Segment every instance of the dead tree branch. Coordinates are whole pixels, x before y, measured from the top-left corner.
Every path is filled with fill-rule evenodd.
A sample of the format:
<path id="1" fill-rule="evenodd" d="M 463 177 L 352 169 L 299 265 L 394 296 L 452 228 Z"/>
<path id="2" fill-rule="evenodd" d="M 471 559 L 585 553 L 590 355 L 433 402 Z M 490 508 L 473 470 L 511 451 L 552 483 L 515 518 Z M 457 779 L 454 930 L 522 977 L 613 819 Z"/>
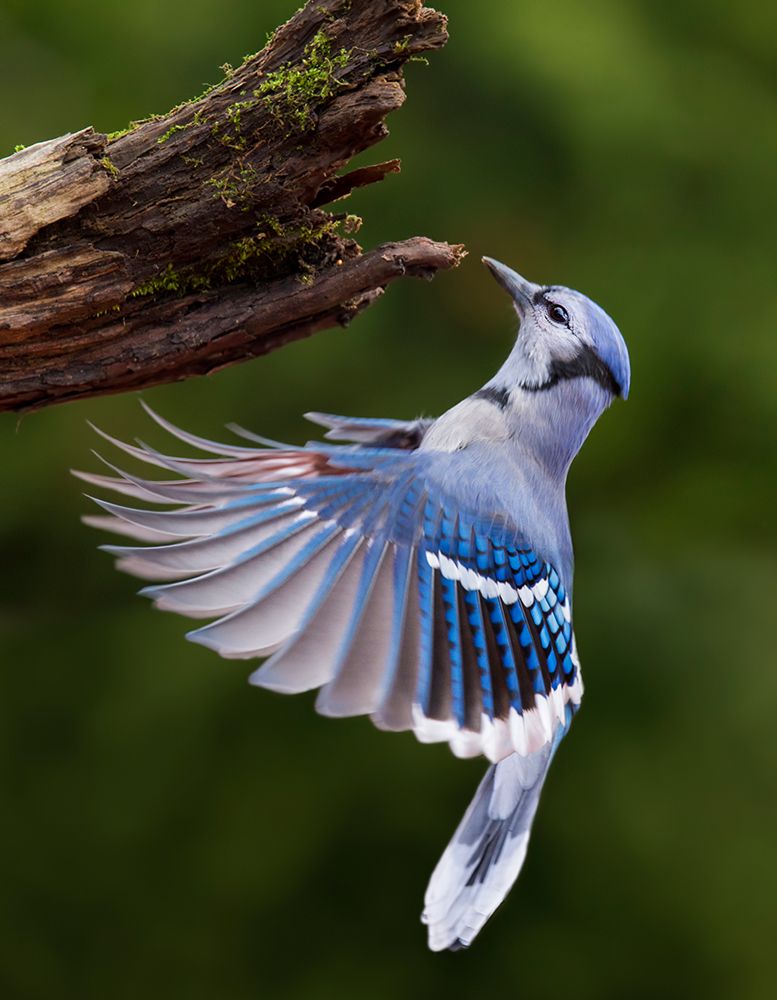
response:
<path id="1" fill-rule="evenodd" d="M 66 400 L 143 387 L 205 373 L 265 353 L 321 329 L 346 322 L 378 297 L 389 282 L 405 275 L 428 277 L 459 262 L 463 248 L 418 237 L 364 252 L 351 236 L 361 222 L 356 216 L 322 208 L 400 168 L 395 160 L 342 173 L 351 158 L 386 136 L 385 116 L 404 102 L 403 64 L 418 54 L 442 46 L 447 39 L 444 17 L 414 0 L 313 0 L 273 35 L 264 48 L 200 98 L 110 137 L 88 129 L 22 150 L 0 162 L 0 410 L 31 409 Z"/>

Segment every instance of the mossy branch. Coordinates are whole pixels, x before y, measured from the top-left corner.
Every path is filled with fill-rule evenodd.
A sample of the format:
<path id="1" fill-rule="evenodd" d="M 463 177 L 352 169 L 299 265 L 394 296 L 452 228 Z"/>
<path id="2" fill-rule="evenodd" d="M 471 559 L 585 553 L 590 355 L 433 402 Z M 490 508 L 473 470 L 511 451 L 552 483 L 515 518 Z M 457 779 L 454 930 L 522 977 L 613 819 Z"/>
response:
<path id="1" fill-rule="evenodd" d="M 362 221 L 353 213 L 327 211 L 325 206 L 399 169 L 397 160 L 346 172 L 349 160 L 387 135 L 384 118 L 404 101 L 403 63 L 446 43 L 445 17 L 413 0 L 377 0 L 365 5 L 345 0 L 313 0 L 273 34 L 265 48 L 235 69 L 224 65 L 225 79 L 196 99 L 105 137 L 89 129 L 24 149 L 0 161 L 0 410 L 19 410 L 183 378 L 250 358 L 327 326 L 345 322 L 376 299 L 388 282 L 405 275 L 429 276 L 458 262 L 462 249 L 417 238 L 364 253 L 352 237 Z"/>

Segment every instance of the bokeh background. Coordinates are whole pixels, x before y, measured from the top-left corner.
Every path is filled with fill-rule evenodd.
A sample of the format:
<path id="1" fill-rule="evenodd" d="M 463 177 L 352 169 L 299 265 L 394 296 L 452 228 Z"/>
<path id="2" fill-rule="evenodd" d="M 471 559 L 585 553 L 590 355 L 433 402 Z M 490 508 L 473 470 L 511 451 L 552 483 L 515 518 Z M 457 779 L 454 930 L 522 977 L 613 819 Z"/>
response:
<path id="1" fill-rule="evenodd" d="M 68 468 L 97 468 L 88 419 L 121 437 L 163 441 L 131 395 L 1 418 L 0 621 L 0 993 L 11 1000 L 334 998 L 518 996 L 526 998 L 773 998 L 777 920 L 777 673 L 774 654 L 775 546 L 777 32 L 761 0 L 439 1 L 450 17 L 451 42 L 425 66 L 409 66 L 409 99 L 376 157 L 402 156 L 404 173 L 353 197 L 349 207 L 364 216 L 363 244 L 421 233 L 468 244 L 471 254 L 460 270 L 428 284 L 405 282 L 353 324 L 211 378 L 149 391 L 144 397 L 168 418 L 211 437 L 230 419 L 282 440 L 305 440 L 304 409 L 400 417 L 439 412 L 484 382 L 501 362 L 515 333 L 509 305 L 478 262 L 482 252 L 502 258 L 536 280 L 580 286 L 618 320 L 632 352 L 633 396 L 603 417 L 572 471 L 569 496 L 577 549 L 576 626 L 587 683 L 586 704 L 552 770 L 519 886 L 469 953 L 430 955 L 418 919 L 425 882 L 478 782 L 484 765 L 373 730 L 363 718 L 335 723 L 314 716 L 311 698 L 288 699 L 246 687 L 247 668 L 184 642 L 185 621 L 151 611 L 78 520 L 89 508 Z M 0 1 L 0 153 L 89 124 L 108 131 L 197 94 L 292 13 L 290 0 Z"/>

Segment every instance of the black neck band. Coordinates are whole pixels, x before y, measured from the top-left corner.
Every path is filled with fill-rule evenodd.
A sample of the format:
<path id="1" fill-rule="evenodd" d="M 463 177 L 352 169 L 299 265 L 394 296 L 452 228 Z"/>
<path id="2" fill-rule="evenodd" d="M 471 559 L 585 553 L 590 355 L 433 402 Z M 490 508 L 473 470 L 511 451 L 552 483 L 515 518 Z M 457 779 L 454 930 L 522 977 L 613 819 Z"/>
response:
<path id="1" fill-rule="evenodd" d="M 610 369 L 589 346 L 581 346 L 579 353 L 572 359 L 564 361 L 556 359 L 551 362 L 548 379 L 543 383 L 536 385 L 524 385 L 523 388 L 532 391 L 543 391 L 551 388 L 561 381 L 584 377 L 590 377 L 608 392 L 615 396 L 621 396 L 621 387 Z"/>
<path id="2" fill-rule="evenodd" d="M 487 386 L 474 393 L 475 398 L 483 399 L 494 404 L 501 409 L 505 409 L 509 403 L 510 391 L 506 386 Z"/>

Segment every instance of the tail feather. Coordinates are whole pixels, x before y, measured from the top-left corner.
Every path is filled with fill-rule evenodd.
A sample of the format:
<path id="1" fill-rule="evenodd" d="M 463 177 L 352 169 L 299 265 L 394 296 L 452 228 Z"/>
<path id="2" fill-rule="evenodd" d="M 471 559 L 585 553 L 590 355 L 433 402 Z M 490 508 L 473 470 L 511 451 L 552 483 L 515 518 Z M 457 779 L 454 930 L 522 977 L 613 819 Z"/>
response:
<path id="1" fill-rule="evenodd" d="M 433 873 L 427 890 L 422 920 L 428 927 L 429 946 L 433 951 L 467 948 L 504 899 L 520 873 L 526 854 L 532 824 L 547 771 L 563 730 L 561 726 L 555 742 L 526 757 L 514 753 L 489 768 L 458 828 Z"/>

